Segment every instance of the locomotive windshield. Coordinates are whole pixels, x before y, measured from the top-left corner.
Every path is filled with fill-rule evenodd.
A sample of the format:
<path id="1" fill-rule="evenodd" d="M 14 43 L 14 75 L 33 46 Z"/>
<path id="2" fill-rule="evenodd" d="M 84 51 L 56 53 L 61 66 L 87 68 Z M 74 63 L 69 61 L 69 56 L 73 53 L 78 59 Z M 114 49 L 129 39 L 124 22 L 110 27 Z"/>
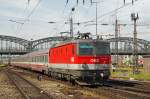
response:
<path id="1" fill-rule="evenodd" d="M 92 55 L 93 53 L 93 45 L 89 43 L 80 43 L 79 46 L 79 55 Z"/>
<path id="2" fill-rule="evenodd" d="M 101 42 L 95 42 L 93 43 L 80 43 L 79 46 L 79 55 L 105 55 L 110 54 L 110 48 L 109 43 Z"/>
<path id="3" fill-rule="evenodd" d="M 105 55 L 110 54 L 110 47 L 109 43 L 100 42 L 96 42 L 94 43 L 95 51 L 96 55 L 103 55 L 101 54 Z"/>

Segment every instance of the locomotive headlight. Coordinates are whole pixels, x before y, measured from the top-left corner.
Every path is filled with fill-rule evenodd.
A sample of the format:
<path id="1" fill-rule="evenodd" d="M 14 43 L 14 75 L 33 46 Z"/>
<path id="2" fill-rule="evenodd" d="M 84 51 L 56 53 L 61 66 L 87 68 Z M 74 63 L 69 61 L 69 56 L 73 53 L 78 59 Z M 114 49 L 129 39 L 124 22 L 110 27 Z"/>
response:
<path id="1" fill-rule="evenodd" d="M 100 75 L 103 79 L 104 76 L 104 73 L 100 73 Z"/>

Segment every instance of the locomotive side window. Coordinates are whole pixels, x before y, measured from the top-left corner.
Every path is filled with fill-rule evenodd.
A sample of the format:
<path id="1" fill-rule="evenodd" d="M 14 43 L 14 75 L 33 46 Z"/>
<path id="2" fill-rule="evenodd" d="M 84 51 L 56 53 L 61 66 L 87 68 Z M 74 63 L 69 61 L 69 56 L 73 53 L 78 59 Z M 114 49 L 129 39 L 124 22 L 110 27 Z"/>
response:
<path id="1" fill-rule="evenodd" d="M 74 55 L 74 46 L 72 46 L 72 55 Z"/>
<path id="2" fill-rule="evenodd" d="M 67 55 L 68 53 L 68 48 L 66 48 L 66 56 L 69 56 Z"/>

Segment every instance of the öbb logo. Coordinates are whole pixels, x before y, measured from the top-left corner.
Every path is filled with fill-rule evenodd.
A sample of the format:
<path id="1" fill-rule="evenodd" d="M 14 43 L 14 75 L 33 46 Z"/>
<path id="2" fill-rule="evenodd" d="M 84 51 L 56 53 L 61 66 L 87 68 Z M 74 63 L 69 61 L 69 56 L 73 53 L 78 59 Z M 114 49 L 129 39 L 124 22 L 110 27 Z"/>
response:
<path id="1" fill-rule="evenodd" d="M 90 59 L 90 62 L 99 62 L 99 59 Z"/>

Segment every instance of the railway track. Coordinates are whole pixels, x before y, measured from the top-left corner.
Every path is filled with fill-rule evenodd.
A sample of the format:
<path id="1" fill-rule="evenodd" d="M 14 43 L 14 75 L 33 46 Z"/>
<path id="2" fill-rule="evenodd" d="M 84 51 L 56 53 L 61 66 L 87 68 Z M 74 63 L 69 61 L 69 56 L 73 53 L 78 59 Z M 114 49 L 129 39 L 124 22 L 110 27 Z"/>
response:
<path id="1" fill-rule="evenodd" d="M 137 83 L 135 82 L 136 83 L 132 82 L 127 82 L 117 81 L 114 83 L 113 83 L 109 81 L 105 82 L 103 82 L 103 84 L 99 86 L 78 86 L 80 85 L 74 86 L 77 88 L 75 89 L 87 90 L 93 93 L 97 94 L 101 96 L 106 96 L 111 99 L 150 99 L 150 90 L 144 89 L 145 87 L 149 88 L 150 86 L 148 85 L 143 88 L 139 87 L 136 87 Z M 69 86 L 72 85 L 68 82 L 66 83 L 66 81 L 62 81 L 51 78 L 51 80 L 52 80 L 62 83 L 69 85 Z"/>
<path id="2" fill-rule="evenodd" d="M 28 81 L 16 73 L 10 70 L 6 70 L 6 73 L 8 77 L 16 87 L 25 99 L 54 99 L 54 97 L 50 96 L 45 92 L 41 90 L 41 89 L 37 87 L 33 84 Z"/>
<path id="3" fill-rule="evenodd" d="M 109 80 L 103 84 L 105 85 L 99 89 L 105 88 L 103 89 L 108 90 L 107 92 L 111 91 L 115 96 L 116 92 L 117 94 L 121 94 L 122 99 L 123 98 L 140 99 L 150 99 L 150 85 L 149 83 L 145 84 L 146 83 L 140 83 L 136 81 L 133 82 L 129 81 L 125 81 L 113 80 Z"/>
<path id="4" fill-rule="evenodd" d="M 120 99 L 120 98 L 125 99 L 123 98 L 128 99 L 150 99 L 150 94 L 147 94 L 150 92 L 147 93 L 143 92 L 139 89 L 129 88 L 116 87 L 112 86 L 114 87 L 107 87 L 104 86 L 100 88 L 99 86 L 98 90 L 106 90 L 106 92 L 110 92 L 112 96 L 117 98 L 118 97 Z"/>
<path id="5" fill-rule="evenodd" d="M 106 96 L 111 99 L 150 99 L 150 92 L 149 87 L 150 89 L 150 84 L 147 84 L 143 87 L 145 88 L 142 88 L 143 84 L 141 83 L 134 82 L 120 81 L 114 80 L 110 80 L 102 83 L 104 84 L 101 86 L 74 86 L 76 88 L 74 89 L 89 91 L 93 93 L 98 94 L 100 96 Z M 49 79 L 57 82 L 62 83 L 69 86 L 72 86 L 69 82 L 58 80 L 54 78 L 50 78 L 47 76 L 44 77 L 47 79 Z"/>
<path id="6" fill-rule="evenodd" d="M 106 84 L 106 86 L 110 86 L 116 89 L 120 89 L 128 91 L 133 91 L 134 92 L 141 93 L 145 94 L 150 95 L 150 84 L 148 83 L 140 83 L 136 81 L 137 82 L 125 81 L 109 80 Z"/>
<path id="7" fill-rule="evenodd" d="M 150 99 L 150 90 L 139 89 L 137 88 L 131 87 L 119 86 L 111 84 L 107 85 L 109 83 L 103 83 L 103 86 L 98 86 L 94 88 L 84 87 L 80 87 L 83 88 L 85 90 L 87 90 L 91 92 L 96 93 L 96 94 L 106 96 L 111 99 Z"/>

